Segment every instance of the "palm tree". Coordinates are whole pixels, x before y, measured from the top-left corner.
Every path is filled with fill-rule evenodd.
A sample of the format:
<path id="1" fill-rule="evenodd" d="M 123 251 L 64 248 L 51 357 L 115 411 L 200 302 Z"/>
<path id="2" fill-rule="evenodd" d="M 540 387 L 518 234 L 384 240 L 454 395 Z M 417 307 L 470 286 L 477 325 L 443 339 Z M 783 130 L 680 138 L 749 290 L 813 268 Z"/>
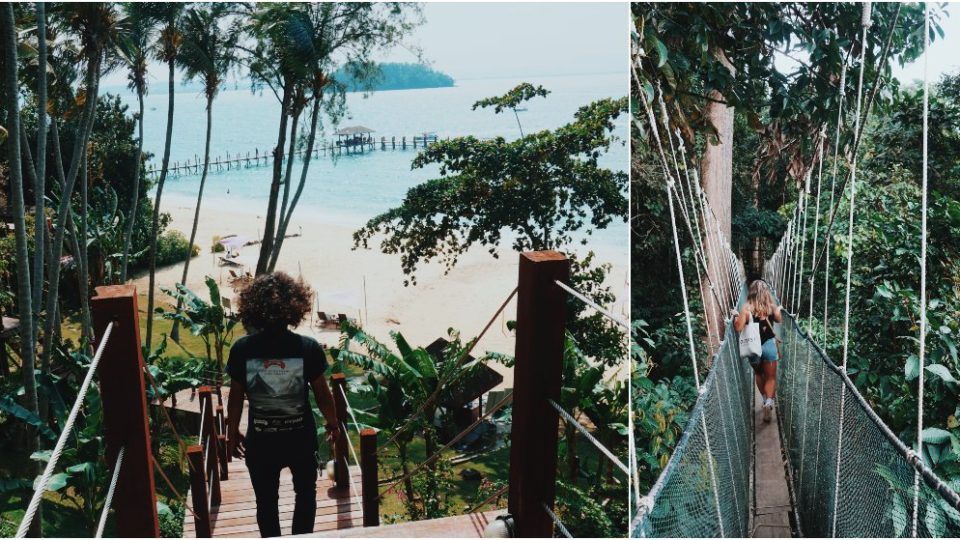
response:
<path id="1" fill-rule="evenodd" d="M 125 283 L 128 275 L 129 255 L 132 245 L 133 230 L 139 205 L 140 180 L 143 157 L 144 98 L 148 88 L 146 80 L 150 43 L 153 38 L 154 20 L 142 13 L 137 4 L 125 4 L 124 9 L 128 17 L 130 29 L 121 44 L 120 53 L 129 70 L 128 79 L 128 87 L 136 92 L 138 101 L 138 145 L 133 178 L 133 190 L 127 214 L 120 277 L 120 281 Z"/>
<path id="2" fill-rule="evenodd" d="M 220 23 L 234 7 L 227 3 L 216 3 L 206 7 L 196 7 L 188 10 L 183 20 L 183 43 L 178 58 L 178 63 L 183 67 L 187 80 L 203 79 L 206 100 L 206 129 L 204 153 L 204 163 L 197 198 L 197 203 L 188 245 L 193 247 L 196 237 L 201 206 L 209 165 L 213 102 L 227 73 L 234 65 L 236 60 L 235 51 L 237 36 L 235 32 L 221 28 Z M 185 259 L 181 284 L 186 286 L 192 250 L 188 250 Z M 179 335 L 178 321 L 174 320 L 171 335 L 172 340 L 178 341 Z M 178 310 L 181 305 L 178 299 Z"/>
<path id="3" fill-rule="evenodd" d="M 9 3 L 0 6 L 0 32 L 3 55 L 2 89 L 3 107 L 7 113 L 5 124 L 8 128 L 7 147 L 15 231 L 17 276 L 17 302 L 20 324 L 22 368 L 28 408 L 34 413 L 38 412 L 38 406 L 34 373 L 35 359 L 29 247 L 27 239 L 21 163 L 19 106 L 18 97 L 18 62 L 16 33 L 13 5 Z M 36 448 L 39 444 L 39 438 L 31 438 L 30 444 Z M 39 521 L 35 531 L 39 532 Z"/>
<path id="4" fill-rule="evenodd" d="M 68 3 L 57 6 L 57 14 L 62 24 L 75 38 L 79 45 L 80 57 L 86 65 L 85 82 L 82 93 L 78 92 L 75 98 L 82 106 L 69 169 L 63 177 L 54 236 L 48 267 L 48 290 L 45 307 L 47 315 L 44 328 L 42 366 L 43 372 L 49 372 L 54 336 L 57 332 L 60 267 L 59 261 L 63 252 L 63 245 L 71 213 L 70 205 L 75 184 L 78 177 L 95 119 L 100 80 L 107 53 L 117 42 L 122 23 L 112 3 Z M 59 134 L 55 121 L 51 126 L 51 133 L 53 146 L 59 162 Z M 45 417 L 45 404 L 41 403 L 41 417 Z"/>
<path id="5" fill-rule="evenodd" d="M 152 222 L 149 255 L 149 273 L 147 321 L 145 345 L 149 351 L 152 345 L 152 340 L 156 263 L 161 200 L 163 189 L 168 172 L 174 113 L 174 108 L 176 60 L 182 44 L 182 35 L 180 25 L 182 16 L 187 4 L 171 3 L 149 3 L 144 9 L 161 21 L 162 26 L 156 46 L 156 58 L 168 65 L 168 106 L 165 139 L 160 175 L 157 183 Z"/>
<path id="6" fill-rule="evenodd" d="M 344 85 L 333 83 L 329 76 L 340 66 L 370 66 L 372 55 L 397 43 L 421 21 L 419 5 L 402 3 L 337 3 L 305 3 L 257 4 L 253 9 L 247 31 L 257 44 L 251 49 L 243 49 L 248 53 L 247 63 L 255 88 L 268 87 L 281 104 L 281 119 L 274 154 L 273 175 L 256 273 L 260 274 L 274 269 L 283 243 L 283 236 L 304 185 L 310 161 L 308 153 L 303 161 L 298 191 L 288 206 L 294 149 L 292 140 L 286 170 L 283 165 L 289 117 L 293 118 L 293 134 L 302 111 L 308 102 L 314 103 L 308 147 L 312 147 L 322 100 L 326 100 L 325 112 L 336 122 L 345 112 Z M 278 215 L 280 185 L 284 186 L 283 204 Z M 325 96 L 332 88 L 334 96 Z M 371 70 L 363 70 L 369 77 Z"/>

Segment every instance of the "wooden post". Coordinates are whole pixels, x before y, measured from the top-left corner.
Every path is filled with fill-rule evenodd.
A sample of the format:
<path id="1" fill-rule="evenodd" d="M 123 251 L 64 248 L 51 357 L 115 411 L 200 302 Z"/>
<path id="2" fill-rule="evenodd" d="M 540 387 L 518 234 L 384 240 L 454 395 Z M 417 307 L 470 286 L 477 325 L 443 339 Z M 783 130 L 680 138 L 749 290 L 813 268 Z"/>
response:
<path id="1" fill-rule="evenodd" d="M 218 506 L 221 500 L 219 461 L 218 439 L 215 427 L 216 420 L 212 403 L 213 395 L 213 389 L 208 386 L 202 386 L 198 390 L 201 407 L 201 416 L 205 419 L 200 432 L 200 443 L 203 447 L 206 455 L 205 474 L 211 477 L 207 479 L 210 483 L 211 499 L 211 506 Z"/>
<path id="2" fill-rule="evenodd" d="M 206 475 L 204 474 L 203 449 L 200 445 L 193 445 L 187 448 L 187 458 L 189 463 L 192 498 L 192 505 L 195 523 L 195 536 L 199 538 L 208 538 L 212 536 L 210 513 L 208 504 Z"/>
<path id="3" fill-rule="evenodd" d="M 221 480 L 227 480 L 229 472 L 228 469 L 228 460 L 226 442 L 226 434 L 223 408 L 221 404 L 216 407 L 215 426 L 215 433 L 217 437 L 217 442 L 219 472 Z"/>
<path id="4" fill-rule="evenodd" d="M 361 480 L 362 486 L 361 491 L 363 518 L 363 527 L 380 526 L 379 509 L 377 441 L 377 431 L 371 428 L 365 428 L 360 433 L 360 440 Z"/>
<path id="5" fill-rule="evenodd" d="M 143 372 L 145 365 L 142 357 L 136 288 L 130 284 L 98 287 L 91 304 L 97 347 L 109 323 L 113 322 L 114 326 L 100 361 L 99 374 L 99 385 L 102 402 L 107 464 L 112 471 L 120 450 L 124 448 L 124 459 L 112 504 L 116 514 L 116 535 L 122 537 L 159 537 L 159 527 L 149 421 Z"/>
<path id="6" fill-rule="evenodd" d="M 346 376 L 342 373 L 338 373 L 331 376 L 331 388 L 334 399 L 337 420 L 340 430 L 340 435 L 334 443 L 334 452 L 335 472 L 334 476 L 336 487 L 345 489 L 349 487 L 350 479 L 348 457 L 349 452 L 346 428 L 348 411 L 345 398 Z"/>
<path id="7" fill-rule="evenodd" d="M 563 254 L 553 251 L 523 252 L 520 256 L 518 288 L 513 401 L 509 487 L 509 510 L 515 519 L 517 537 L 553 537 L 553 522 L 542 506 L 553 509 L 555 493 L 559 415 L 547 399 L 559 400 L 561 384 L 567 294 L 554 281 L 568 282 L 569 262 Z"/>
<path id="8" fill-rule="evenodd" d="M 396 148 L 396 141 L 395 136 L 392 136 L 391 139 L 392 149 L 395 150 Z"/>

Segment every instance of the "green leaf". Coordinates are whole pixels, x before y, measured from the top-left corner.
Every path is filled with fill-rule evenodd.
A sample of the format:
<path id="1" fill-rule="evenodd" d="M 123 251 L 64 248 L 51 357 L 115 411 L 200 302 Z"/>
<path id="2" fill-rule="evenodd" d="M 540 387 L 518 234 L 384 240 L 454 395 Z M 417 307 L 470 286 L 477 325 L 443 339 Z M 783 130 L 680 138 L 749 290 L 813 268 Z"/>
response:
<path id="1" fill-rule="evenodd" d="M 911 381 L 915 379 L 919 376 L 919 358 L 916 354 L 911 354 L 908 358 L 905 364 L 904 371 L 905 377 L 907 381 Z"/>
<path id="2" fill-rule="evenodd" d="M 57 437 L 56 433 L 42 420 L 32 412 L 24 407 L 8 396 L 2 396 L 0 399 L 0 411 L 8 414 L 38 429 L 40 433 L 50 440 L 55 440 Z"/>
<path id="3" fill-rule="evenodd" d="M 46 489 L 49 491 L 59 491 L 68 485 L 68 481 L 71 475 L 62 472 L 52 475 L 49 479 Z M 33 489 L 37 489 L 39 480 L 39 476 L 34 482 Z"/>
<path id="4" fill-rule="evenodd" d="M 923 429 L 922 436 L 924 443 L 933 444 L 942 444 L 950 440 L 951 434 L 947 431 L 939 428 L 931 427 Z"/>
<path id="5" fill-rule="evenodd" d="M 667 48 L 663 42 L 658 39 L 654 38 L 655 45 L 657 50 L 658 58 L 657 68 L 661 67 L 667 62 L 669 54 Z"/>
<path id="6" fill-rule="evenodd" d="M 926 367 L 926 370 L 936 375 L 945 382 L 953 383 L 955 384 L 958 382 L 951 373 L 949 369 L 945 366 L 941 364 L 933 364 Z"/>

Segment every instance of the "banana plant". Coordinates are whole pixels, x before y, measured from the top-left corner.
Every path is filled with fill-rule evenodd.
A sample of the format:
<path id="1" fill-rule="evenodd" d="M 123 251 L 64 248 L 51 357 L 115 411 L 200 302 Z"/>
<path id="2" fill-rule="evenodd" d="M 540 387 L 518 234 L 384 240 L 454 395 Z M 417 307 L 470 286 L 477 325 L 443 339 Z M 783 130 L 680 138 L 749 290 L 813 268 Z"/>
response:
<path id="1" fill-rule="evenodd" d="M 459 383 L 474 372 L 482 364 L 482 360 L 469 360 L 457 366 L 473 342 L 462 343 L 457 331 L 449 329 L 450 342 L 438 359 L 422 347 L 413 348 L 400 332 L 389 333 L 397 353 L 353 323 L 344 322 L 338 350 L 331 351 L 335 360 L 334 371 L 342 371 L 345 363 L 364 369 L 366 373 L 366 384 L 358 388 L 361 392 L 373 397 L 378 404 L 376 414 L 378 426 L 395 441 L 404 475 L 409 471 L 408 447 L 417 432 L 423 436 L 428 457 L 439 449 L 434 421 L 441 404 L 457 387 Z M 414 500 L 414 486 L 408 479 L 403 487 L 408 500 Z M 364 348 L 366 355 L 349 349 L 351 343 Z M 412 422 L 414 429 L 406 428 L 407 422 Z M 414 417 L 418 409 L 421 413 Z"/>
<path id="2" fill-rule="evenodd" d="M 190 330 L 191 334 L 201 338 L 206 347 L 206 360 L 215 374 L 217 386 L 223 384 L 224 350 L 230 343 L 237 320 L 226 316 L 218 285 L 214 279 L 208 276 L 204 279 L 208 289 L 210 301 L 206 301 L 181 284 L 177 284 L 175 291 L 164 288 L 160 289 L 175 300 L 179 308 L 171 313 L 157 307 L 155 312 L 165 319 L 176 321 Z"/>

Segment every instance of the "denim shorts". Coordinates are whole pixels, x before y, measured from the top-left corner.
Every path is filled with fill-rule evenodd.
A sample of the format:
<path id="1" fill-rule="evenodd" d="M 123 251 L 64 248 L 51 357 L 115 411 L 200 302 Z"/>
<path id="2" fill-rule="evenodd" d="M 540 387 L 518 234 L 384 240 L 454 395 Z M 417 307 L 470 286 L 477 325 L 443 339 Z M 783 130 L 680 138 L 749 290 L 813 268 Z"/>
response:
<path id="1" fill-rule="evenodd" d="M 774 362 L 778 361 L 778 351 L 775 338 L 771 338 L 763 342 L 761 349 L 761 356 L 751 356 L 749 359 L 750 364 L 755 367 L 764 362 Z"/>

